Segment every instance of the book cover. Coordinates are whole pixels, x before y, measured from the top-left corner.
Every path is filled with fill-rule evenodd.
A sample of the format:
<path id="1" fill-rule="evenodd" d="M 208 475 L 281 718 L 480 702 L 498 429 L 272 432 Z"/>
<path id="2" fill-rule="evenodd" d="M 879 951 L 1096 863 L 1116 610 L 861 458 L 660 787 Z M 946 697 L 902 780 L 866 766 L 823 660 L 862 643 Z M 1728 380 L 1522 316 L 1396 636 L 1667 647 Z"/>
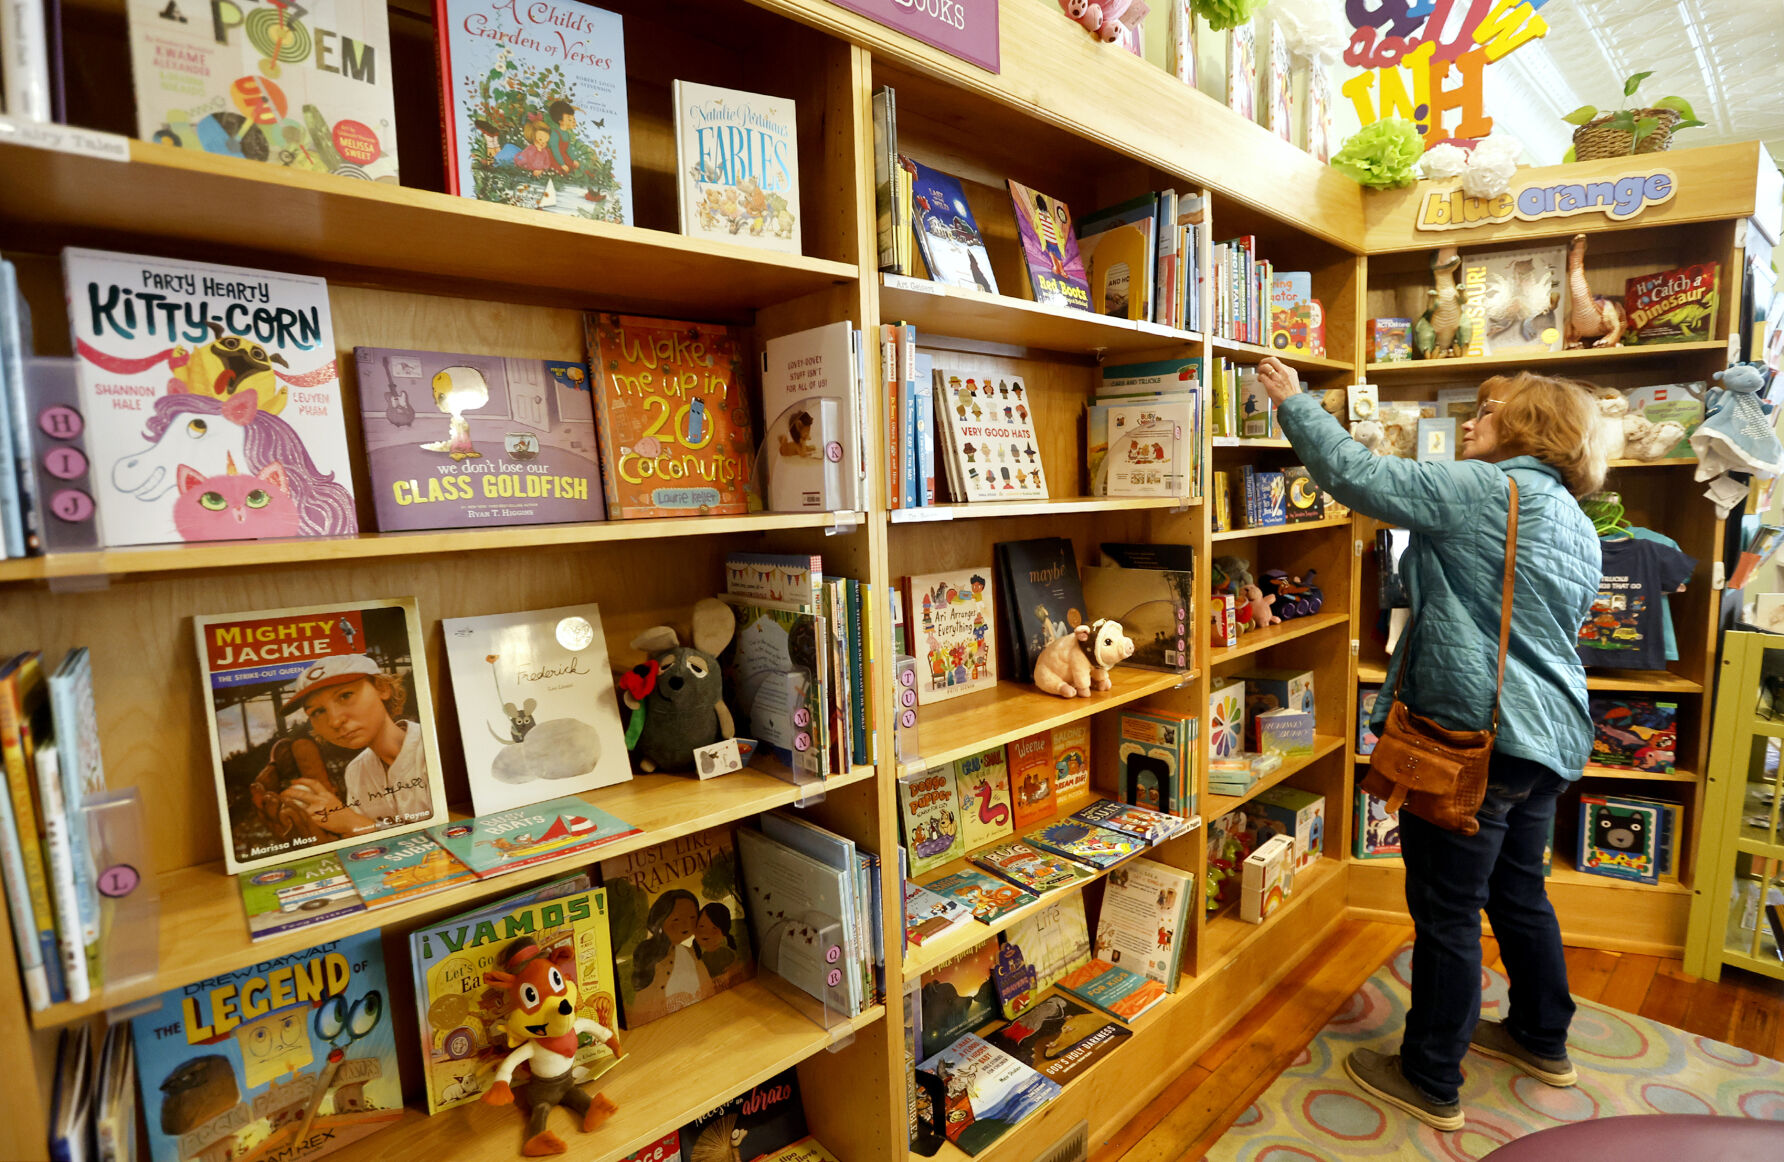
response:
<path id="1" fill-rule="evenodd" d="M 1273 271 L 1269 287 L 1270 334 L 1269 343 L 1273 350 L 1295 354 L 1323 356 L 1325 352 L 1323 307 L 1312 295 L 1312 274 L 1304 271 Z"/>
<path id="2" fill-rule="evenodd" d="M 1161 983 L 1101 959 L 1094 958 L 1082 966 L 1068 973 L 1056 983 L 1059 988 L 1129 1024 L 1165 998 L 1167 991 Z"/>
<path id="3" fill-rule="evenodd" d="M 1091 294 L 1091 312 L 1099 315 L 1136 320 L 1151 320 L 1153 283 L 1157 246 L 1157 198 L 1147 193 L 1115 207 L 1079 218 L 1077 225 L 1079 248 Z"/>
<path id="4" fill-rule="evenodd" d="M 1129 805 L 1167 813 L 1181 813 L 1189 810 L 1192 794 L 1186 784 L 1195 767 L 1190 758 L 1190 743 L 1196 732 L 1196 718 L 1159 711 L 1127 711 L 1120 714 L 1117 781 L 1120 800 Z"/>
<path id="5" fill-rule="evenodd" d="M 1627 326 L 1623 338 L 1625 344 L 1635 345 L 1705 341 L 1714 338 L 1717 321 L 1719 263 L 1707 262 L 1646 275 L 1626 280 L 1625 299 Z"/>
<path id="6" fill-rule="evenodd" d="M 215 10 L 147 0 L 132 0 L 127 4 L 138 135 L 144 140 L 307 171 L 396 184 L 398 179 L 393 73 L 386 6 L 379 0 L 308 0 L 302 7 L 271 0 L 243 0 Z"/>
<path id="7" fill-rule="evenodd" d="M 1013 819 L 1009 773 L 1004 747 L 1000 745 L 984 752 L 954 762 L 962 841 L 969 851 L 1012 835 Z"/>
<path id="8" fill-rule="evenodd" d="M 807 1139 L 807 1127 L 796 1069 L 788 1068 L 689 1122 L 679 1130 L 681 1162 L 759 1162 Z"/>
<path id="9" fill-rule="evenodd" d="M 1034 663 L 1046 646 L 1055 639 L 1072 634 L 1080 624 L 1088 624 L 1073 543 L 1065 537 L 1054 537 L 995 543 L 994 555 L 1003 585 L 1001 597 L 1013 647 L 1009 677 L 1021 681 L 1031 681 Z"/>
<path id="10" fill-rule="evenodd" d="M 1193 574 L 1185 570 L 1132 568 L 1106 563 L 1083 571 L 1082 582 L 1088 606 L 1120 623 L 1135 645 L 1134 653 L 1123 665 L 1180 673 L 1192 665 L 1191 633 L 1196 597 Z"/>
<path id="11" fill-rule="evenodd" d="M 1088 800 L 1090 794 L 1089 771 L 1090 745 L 1090 721 L 1086 719 L 1053 728 L 1048 732 L 1053 763 L 1056 811 L 1068 811 Z"/>
<path id="12" fill-rule="evenodd" d="M 597 432 L 610 517 L 621 519 L 745 513 L 758 506 L 751 482 L 754 470 L 755 442 L 743 378 L 745 363 L 741 339 L 730 329 L 720 325 L 591 312 L 585 318 L 591 373 L 595 378 Z"/>
<path id="13" fill-rule="evenodd" d="M 1642 698 L 1594 696 L 1589 697 L 1589 713 L 1594 726 L 1594 737 L 1590 762 L 1595 765 L 1653 773 L 1673 773 L 1676 740 L 1677 704 Z"/>
<path id="14" fill-rule="evenodd" d="M 63 254 L 63 269 L 89 455 L 95 461 L 95 499 L 108 545 L 350 535 L 358 530 L 327 284 L 319 278 L 69 247 Z M 284 10 L 270 6 L 257 11 L 276 20 Z"/>
<path id="15" fill-rule="evenodd" d="M 627 1156 L 624 1162 L 685 1162 L 681 1153 L 678 1131 L 672 1131 L 648 1146 Z"/>
<path id="16" fill-rule="evenodd" d="M 912 174 L 911 221 L 930 279 L 949 285 L 999 294 L 986 245 L 959 179 L 908 158 L 900 158 L 900 164 Z"/>
<path id="17" fill-rule="evenodd" d="M 1367 323 L 1367 362 L 1405 362 L 1412 360 L 1411 341 L 1412 319 L 1397 317 L 1370 318 Z M 1470 389 L 1469 398 L 1471 405 L 1475 393 Z"/>
<path id="18" fill-rule="evenodd" d="M 1353 855 L 1360 859 L 1398 857 L 1401 853 L 1397 813 L 1386 811 L 1386 801 L 1370 794 L 1359 787 L 1356 791 L 1354 815 L 1356 820 Z"/>
<path id="19" fill-rule="evenodd" d="M 544 0 L 523 6 L 492 0 L 433 0 L 442 80 L 448 192 L 481 200 L 626 225 L 634 221 L 624 40 L 620 15 L 572 0 Z"/>
<path id="20" fill-rule="evenodd" d="M 276 867 L 241 874 L 237 879 L 252 940 L 257 940 L 366 910 L 366 906 L 336 853 L 291 861 Z"/>
<path id="21" fill-rule="evenodd" d="M 1050 1079 L 1063 1085 L 1131 1036 L 1131 1032 L 1099 1011 L 1081 1004 L 1055 991 L 1041 997 L 1019 1017 L 985 1034 L 985 1041 Z"/>
<path id="22" fill-rule="evenodd" d="M 903 842 L 909 856 L 909 874 L 918 876 L 964 855 L 966 848 L 959 818 L 960 802 L 957 787 L 955 764 L 950 763 L 923 772 L 903 775 L 897 780 Z"/>
<path id="23" fill-rule="evenodd" d="M 970 1156 L 981 1153 L 1030 1114 L 1038 1110 L 1059 1093 L 1061 1086 L 976 1036 L 967 1033 L 917 1066 L 918 1070 L 939 1080 L 945 1098 L 941 1120 L 946 1138 Z"/>
<path id="24" fill-rule="evenodd" d="M 762 390 L 767 439 L 762 453 L 768 508 L 774 511 L 819 511 L 860 510 L 863 506 L 861 473 L 853 471 L 860 434 L 854 350 L 860 339 L 847 319 L 766 341 L 762 357 Z"/>
<path id="25" fill-rule="evenodd" d="M 922 1031 L 922 1056 L 926 1058 L 938 1052 L 956 1038 L 984 1025 L 998 1014 L 998 1000 L 991 974 L 998 958 L 999 942 L 994 938 L 924 974 L 921 993 Z"/>
<path id="26" fill-rule="evenodd" d="M 1048 733 L 1043 732 L 1010 742 L 1007 747 L 1010 761 L 1010 778 L 1015 827 L 1025 828 L 1056 813 L 1056 802 L 1054 758 Z"/>
<path id="27" fill-rule="evenodd" d="M 593 850 L 608 843 L 640 833 L 640 829 L 573 795 L 431 827 L 430 836 L 481 879 L 492 878 L 527 866 Z"/>
<path id="28" fill-rule="evenodd" d="M 463 883 L 474 882 L 477 877 L 425 832 L 414 832 L 399 837 L 344 849 L 339 854 L 340 861 L 366 907 L 375 909 L 432 894 Z"/>
<path id="29" fill-rule="evenodd" d="M 1580 809 L 1578 870 L 1583 873 L 1650 884 L 1658 882 L 1662 813 L 1656 805 L 1613 796 L 1580 795 Z"/>
<path id="30" fill-rule="evenodd" d="M 1196 820 L 1100 798 L 1094 803 L 1074 813 L 1071 819 L 1135 837 L 1149 847 L 1193 830 Z"/>
<path id="31" fill-rule="evenodd" d="M 187 1162 L 227 1156 L 250 1141 L 258 1157 L 300 1160 L 320 1157 L 400 1121 L 404 1113 L 381 935 L 373 930 L 161 994 L 150 1009 L 130 1019 L 150 1159 L 154 1162 Z"/>
<path id="32" fill-rule="evenodd" d="M 1287 38 L 1280 23 L 1271 19 L 1269 27 L 1268 65 L 1266 91 L 1270 130 L 1281 140 L 1293 143 L 1294 133 L 1291 103 L 1292 89 L 1292 73 Z"/>
<path id="33" fill-rule="evenodd" d="M 634 1029 L 755 977 L 755 963 L 739 885 L 736 850 L 729 829 L 717 827 L 602 861 L 600 869 L 610 908 L 616 977 L 626 1028 Z"/>
<path id="34" fill-rule="evenodd" d="M 975 912 L 952 891 L 939 891 L 929 886 L 906 881 L 904 888 L 904 912 L 905 938 L 911 945 L 920 946 L 928 940 L 969 924 L 976 918 Z"/>
<path id="35" fill-rule="evenodd" d="M 1250 121 L 1257 121 L 1258 66 L 1254 26 L 1250 21 L 1233 25 L 1228 34 L 1227 59 L 1226 98 L 1228 108 Z"/>
<path id="36" fill-rule="evenodd" d="M 493 1085 L 497 1068 L 510 1048 L 499 1025 L 512 1009 L 506 993 L 487 987 L 486 972 L 501 968 L 508 954 L 524 940 L 534 942 L 578 988 L 577 1014 L 615 1030 L 618 1026 L 607 893 L 603 887 L 544 896 L 542 889 L 422 926 L 409 934 L 429 1114 L 473 1102 Z M 591 1040 L 575 1049 L 576 1065 L 597 1077 L 620 1060 L 608 1046 Z"/>
<path id="37" fill-rule="evenodd" d="M 1194 884 L 1194 874 L 1148 859 L 1137 859 L 1109 873 L 1095 939 L 1094 956 L 1161 983 L 1169 991 L 1175 991 L 1181 970 L 1181 958 L 1190 923 L 1190 908 Z"/>
<path id="38" fill-rule="evenodd" d="M 1075 819 L 1056 821 L 1026 835 L 1024 840 L 1038 849 L 1049 851 L 1080 863 L 1100 868 L 1108 868 L 1148 848 L 1148 843 L 1135 837 Z"/>
<path id="39" fill-rule="evenodd" d="M 1314 747 L 1314 716 L 1306 711 L 1284 708 L 1277 708 L 1259 712 L 1253 719 L 1257 737 L 1255 742 L 1260 753 L 1279 753 L 1286 760 L 1311 760 Z"/>
<path id="40" fill-rule="evenodd" d="M 730 606 L 736 623 L 733 637 L 719 657 L 724 670 L 727 704 L 736 718 L 738 736 L 755 739 L 792 770 L 821 775 L 825 771 L 830 742 L 828 626 L 824 618 L 807 611 L 812 606 L 796 601 L 775 602 L 726 594 L 719 598 Z"/>
<path id="41" fill-rule="evenodd" d="M 1417 426 L 1417 446 L 1416 459 L 1431 461 L 1452 461 L 1456 459 L 1458 421 L 1452 417 L 1436 418 L 1419 418 Z"/>
<path id="42" fill-rule="evenodd" d="M 1325 515 L 1322 491 L 1312 479 L 1305 466 L 1293 465 L 1284 468 L 1282 473 L 1285 483 L 1285 513 L 1286 523 L 1293 524 L 1322 520 Z"/>
<path id="43" fill-rule="evenodd" d="M 1704 396 L 1708 385 L 1703 381 L 1648 385 L 1627 389 L 1624 394 L 1629 406 L 1628 414 L 1642 417 L 1656 425 L 1671 421 L 1679 423 L 1686 435 L 1670 448 L 1662 449 L 1655 459 L 1696 458 L 1688 437 L 1701 425 L 1704 418 Z"/>
<path id="44" fill-rule="evenodd" d="M 94 694 L 91 656 L 86 646 L 69 650 L 47 681 L 56 736 L 64 807 L 70 820 L 84 820 L 87 800 L 107 792 Z M 69 826 L 67 830 L 82 935 L 90 971 L 99 976 L 102 906 L 87 826 Z"/>
<path id="45" fill-rule="evenodd" d="M 368 347 L 355 348 L 362 437 L 380 531 L 529 525 L 603 520 L 605 508 L 588 370 L 582 363 Z"/>
<path id="46" fill-rule="evenodd" d="M 1108 404 L 1105 420 L 1108 444 L 1106 463 L 1106 493 L 1112 497 L 1191 497 L 1195 495 L 1192 441 L 1197 436 L 1199 408 L 1193 388 L 1187 401 L 1165 400 Z"/>
<path id="47" fill-rule="evenodd" d="M 994 570 L 981 566 L 943 573 L 914 576 L 908 579 L 909 613 L 919 667 L 918 704 L 925 705 L 994 686 L 998 678 L 991 645 L 995 624 L 996 601 L 989 580 Z"/>
<path id="48" fill-rule="evenodd" d="M 850 1001 L 855 989 L 847 972 L 838 970 L 839 962 L 846 962 L 851 940 L 850 907 L 852 872 L 833 868 L 752 828 L 741 828 L 736 839 L 745 896 L 745 907 L 759 968 L 774 973 L 837 1013 L 852 1015 L 857 1007 Z"/>
<path id="49" fill-rule="evenodd" d="M 1254 369 L 1247 368 L 1238 374 L 1234 396 L 1239 416 L 1239 437 L 1246 439 L 1273 438 L 1277 435 L 1274 416 L 1274 405 L 1262 386 Z"/>
<path id="50" fill-rule="evenodd" d="M 1043 305 L 1090 311 L 1091 296 L 1069 209 L 1064 202 L 1032 190 L 1012 179 L 1007 179 L 1034 301 Z"/>
<path id="51" fill-rule="evenodd" d="M 300 852 L 315 854 L 429 826 L 447 817 L 421 623 L 413 598 L 195 617 L 194 624 L 226 863 L 231 874 L 267 866 Z"/>
<path id="52" fill-rule="evenodd" d="M 1015 910 L 1034 902 L 1037 896 L 1013 884 L 972 869 L 965 869 L 922 885 L 929 893 L 946 898 L 969 910 L 972 918 L 989 924 Z"/>
<path id="53" fill-rule="evenodd" d="M 1035 991 L 1044 990 L 1070 971 L 1087 962 L 1091 956 L 1091 945 L 1082 893 L 1070 893 L 1051 905 L 1012 922 L 1004 935 L 1005 942 L 1016 944 L 1022 951 L 1025 961 L 1036 970 Z"/>
<path id="54" fill-rule="evenodd" d="M 543 610 L 441 620 L 473 805 L 477 814 L 491 814 L 626 781 L 632 777 L 598 605 L 588 604 Z"/>
<path id="55" fill-rule="evenodd" d="M 979 376 L 960 369 L 933 369 L 933 406 L 941 415 L 940 427 L 955 501 L 1046 499 L 1050 493 L 1036 443 L 1037 437 L 1029 397 L 1022 380 Z"/>
<path id="56" fill-rule="evenodd" d="M 1561 324 L 1567 309 L 1565 244 L 1543 247 L 1463 255 L 1460 278 L 1464 316 L 1473 324 L 1467 354 L 1499 357 L 1521 354 L 1544 354 L 1562 350 Z"/>
<path id="57" fill-rule="evenodd" d="M 796 104 L 792 99 L 706 85 L 677 78 L 672 81 L 681 232 L 691 238 L 738 243 L 789 254 L 801 254 L 801 221 Z"/>
<path id="58" fill-rule="evenodd" d="M 1333 152 L 1333 128 L 1331 82 L 1326 63 L 1317 55 L 1307 61 L 1304 140 L 1306 149 L 1318 164 L 1328 164 Z"/>
<path id="59" fill-rule="evenodd" d="M 1094 878 L 1094 872 L 1065 858 L 1039 850 L 1022 841 L 1014 841 L 975 853 L 970 858 L 973 863 L 1030 891 L 1043 893 Z"/>
<path id="60" fill-rule="evenodd" d="M 32 1009 L 39 1010 L 67 998 L 50 890 L 53 871 L 48 865 L 33 780 L 36 739 L 48 734 L 50 706 L 44 697 L 37 652 L 19 654 L 0 667 L 0 770 L 5 774 L 5 794 L 0 797 L 0 846 L 16 946 Z"/>
<path id="61" fill-rule="evenodd" d="M 1370 725 L 1377 699 L 1380 695 L 1382 688 L 1378 685 L 1372 686 L 1360 686 L 1358 692 L 1358 717 L 1356 741 L 1357 745 L 1356 753 L 1363 755 L 1370 755 L 1379 739 Z"/>

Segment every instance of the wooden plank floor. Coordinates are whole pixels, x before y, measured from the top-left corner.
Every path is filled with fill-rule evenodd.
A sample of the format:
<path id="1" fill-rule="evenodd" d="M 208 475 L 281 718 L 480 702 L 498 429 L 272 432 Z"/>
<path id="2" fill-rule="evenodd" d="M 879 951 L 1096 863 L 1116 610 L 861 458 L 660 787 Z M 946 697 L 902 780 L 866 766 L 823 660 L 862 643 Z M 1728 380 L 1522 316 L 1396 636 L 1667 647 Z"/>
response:
<path id="1" fill-rule="evenodd" d="M 1264 1002 L 1252 1010 L 1119 1132 L 1092 1153 L 1092 1162 L 1196 1162 L 1286 1067 L 1351 994 L 1412 936 L 1411 925 L 1352 919 L 1341 924 Z M 1718 984 L 1685 976 L 1680 960 L 1567 947 L 1570 989 L 1576 996 L 1784 1060 L 1784 983 L 1728 968 Z M 1482 946 L 1485 963 L 1502 970 L 1497 943 L 1488 937 Z"/>

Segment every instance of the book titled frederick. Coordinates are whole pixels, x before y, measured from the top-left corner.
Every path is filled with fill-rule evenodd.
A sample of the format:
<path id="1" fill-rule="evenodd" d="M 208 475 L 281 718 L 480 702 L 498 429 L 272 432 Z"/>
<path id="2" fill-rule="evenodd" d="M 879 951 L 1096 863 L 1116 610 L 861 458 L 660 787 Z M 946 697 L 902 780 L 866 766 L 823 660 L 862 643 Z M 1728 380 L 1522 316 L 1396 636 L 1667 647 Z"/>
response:
<path id="1" fill-rule="evenodd" d="M 64 277 L 89 455 L 95 460 L 94 496 L 108 545 L 353 535 L 358 530 L 327 287 L 323 279 L 186 261 L 71 248 L 63 252 Z M 285 10 L 269 6 L 256 12 L 277 20 Z"/>
<path id="2" fill-rule="evenodd" d="M 1086 964 L 1060 978 L 1058 987 L 1129 1024 L 1164 999 L 1168 992 L 1162 983 L 1116 965 L 1106 960 L 1093 958 Z"/>
<path id="3" fill-rule="evenodd" d="M 994 570 L 984 565 L 945 573 L 914 576 L 908 580 L 909 616 L 917 651 L 919 672 L 917 687 L 918 705 L 925 705 L 996 685 L 997 673 L 991 643 L 994 632 L 996 603 L 990 580 Z"/>
<path id="4" fill-rule="evenodd" d="M 1021 379 L 996 379 L 957 369 L 935 368 L 932 372 L 932 399 L 945 458 L 944 465 L 954 501 L 1048 499 L 1048 487 L 1038 448 L 1029 395 Z"/>
<path id="5" fill-rule="evenodd" d="M 743 376 L 744 358 L 740 338 L 726 326 L 592 312 L 584 318 L 592 373 L 595 377 L 596 418 L 609 516 L 620 519 L 746 513 L 759 505 L 751 486 L 755 445 Z"/>
<path id="6" fill-rule="evenodd" d="M 228 1156 L 234 1143 L 254 1142 L 257 1156 L 298 1161 L 324 1156 L 402 1119 L 403 1102 L 381 935 L 373 930 L 163 993 L 153 1008 L 132 1018 L 137 1075 L 152 1162 L 186 1162 Z"/>
<path id="7" fill-rule="evenodd" d="M 1042 305 L 1090 311 L 1091 296 L 1069 209 L 1064 202 L 1033 190 L 1011 179 L 1007 181 L 1012 200 L 1033 299 Z"/>
<path id="8" fill-rule="evenodd" d="M 257 872 L 244 873 L 237 878 L 252 941 L 258 940 L 362 911 L 366 908 L 336 853 L 297 860 Z"/>
<path id="9" fill-rule="evenodd" d="M 791 99 L 705 85 L 677 78 L 672 80 L 681 232 L 691 238 L 738 243 L 790 254 L 801 253 L 799 178 L 796 106 Z"/>
<path id="10" fill-rule="evenodd" d="M 971 858 L 973 863 L 1032 892 L 1043 893 L 1095 878 L 1095 872 L 1068 859 L 1040 850 L 1023 841 L 1014 841 L 976 852 Z"/>
<path id="11" fill-rule="evenodd" d="M 522 6 L 497 0 L 434 0 L 443 93 L 448 192 L 491 202 L 628 225 L 633 219 L 626 67 L 621 16 L 574 0 L 542 0 Z"/>
<path id="12" fill-rule="evenodd" d="M 954 764 L 949 763 L 926 771 L 902 775 L 897 783 L 903 841 L 909 860 L 909 875 L 919 876 L 965 854 L 966 847 L 959 821 L 960 801 Z"/>
<path id="13" fill-rule="evenodd" d="M 482 816 L 630 780 L 632 772 L 612 680 L 598 605 L 589 604 L 534 611 L 441 620 L 474 810 Z"/>
<path id="14" fill-rule="evenodd" d="M 355 348 L 363 441 L 380 531 L 544 524 L 603 520 L 605 515 L 589 373 L 582 363 L 368 347 Z"/>
<path id="15" fill-rule="evenodd" d="M 899 162 L 912 176 L 911 221 L 922 256 L 932 280 L 949 285 L 999 294 L 986 245 L 958 178 L 904 157 Z"/>
<path id="16" fill-rule="evenodd" d="M 739 885 L 736 850 L 729 829 L 718 827 L 603 861 L 600 869 L 611 907 L 616 976 L 626 1028 L 633 1029 L 755 977 L 755 963 Z"/>
<path id="17" fill-rule="evenodd" d="M 1025 1118 L 1059 1095 L 1060 1085 L 973 1034 L 966 1034 L 917 1066 L 919 1072 L 937 1079 L 944 1093 L 944 1109 L 937 1112 L 947 1139 L 969 1155 L 980 1154 Z"/>
<path id="18" fill-rule="evenodd" d="M 1182 957 L 1190 922 L 1194 874 L 1150 859 L 1138 859 L 1110 873 L 1096 932 L 1094 955 L 1163 984 L 1167 991 L 1175 991 L 1180 974 Z"/>
<path id="19" fill-rule="evenodd" d="M 476 880 L 476 876 L 425 832 L 415 832 L 402 836 L 345 849 L 339 853 L 340 861 L 366 906 L 375 909 L 418 898 Z"/>
<path id="20" fill-rule="evenodd" d="M 987 1042 L 1055 1082 L 1064 1084 L 1131 1036 L 1131 1032 L 1101 1012 L 1085 1006 L 1058 992 L 1045 993 L 1021 1016 L 985 1034 Z"/>
<path id="21" fill-rule="evenodd" d="M 1009 882 L 972 869 L 965 869 L 922 885 L 929 893 L 957 901 L 969 909 L 973 918 L 986 923 L 990 923 L 1013 911 L 1034 902 L 1037 896 Z"/>
<path id="22" fill-rule="evenodd" d="M 429 831 L 433 838 L 480 879 L 493 878 L 524 867 L 587 851 L 639 833 L 640 829 L 573 795 L 436 826 Z"/>
<path id="23" fill-rule="evenodd" d="M 1562 350 L 1562 324 L 1568 308 L 1566 284 L 1566 246 L 1555 246 L 1464 255 L 1460 277 L 1464 316 L 1473 327 L 1466 354 L 1499 357 L 1522 354 L 1541 354 Z"/>
<path id="24" fill-rule="evenodd" d="M 847 319 L 765 341 L 762 357 L 762 389 L 767 438 L 762 452 L 768 508 L 774 511 L 823 511 L 862 509 L 862 474 L 854 470 L 859 460 L 861 423 L 856 358 L 860 337 Z"/>
<path id="25" fill-rule="evenodd" d="M 302 7 L 273 0 L 242 0 L 214 10 L 148 0 L 130 0 L 128 8 L 138 136 L 145 140 L 308 171 L 395 184 L 398 180 L 393 74 L 386 5 L 380 0 L 308 0 Z"/>
<path id="26" fill-rule="evenodd" d="M 1045 647 L 1057 638 L 1074 633 L 1078 625 L 1088 624 L 1073 543 L 1062 536 L 994 544 L 994 554 L 1002 587 L 1001 601 L 1010 645 L 1011 679 L 1031 681 L 1034 664 Z"/>
<path id="27" fill-rule="evenodd" d="M 809 1137 L 797 1072 L 790 1067 L 685 1124 L 680 1131 L 680 1162 L 756 1162 L 777 1155 Z"/>
<path id="28" fill-rule="evenodd" d="M 1193 830 L 1197 820 L 1105 799 L 1100 799 L 1070 816 L 1074 820 L 1131 836 L 1153 846 Z"/>
<path id="29" fill-rule="evenodd" d="M 435 735 L 423 634 L 413 598 L 195 617 L 194 623 L 227 867 L 232 874 L 268 866 L 300 852 L 316 854 L 426 827 L 446 819 L 446 802 Z"/>
<path id="30" fill-rule="evenodd" d="M 576 1016 L 593 1019 L 611 1030 L 617 1027 L 609 912 L 604 887 L 547 896 L 540 888 L 417 929 L 409 934 L 429 1114 L 474 1101 L 494 1084 L 496 1069 L 510 1046 L 499 1043 L 501 1023 L 513 1008 L 506 995 L 491 991 L 484 974 L 503 968 L 508 955 L 524 941 L 531 941 L 577 987 Z M 592 1040 L 575 1048 L 574 1061 L 592 1077 L 603 1073 L 619 1060 L 607 1045 Z"/>
<path id="31" fill-rule="evenodd" d="M 1625 291 L 1625 307 L 1628 323 L 1623 342 L 1633 345 L 1696 342 L 1713 339 L 1717 320 L 1719 263 L 1708 262 L 1628 279 Z"/>

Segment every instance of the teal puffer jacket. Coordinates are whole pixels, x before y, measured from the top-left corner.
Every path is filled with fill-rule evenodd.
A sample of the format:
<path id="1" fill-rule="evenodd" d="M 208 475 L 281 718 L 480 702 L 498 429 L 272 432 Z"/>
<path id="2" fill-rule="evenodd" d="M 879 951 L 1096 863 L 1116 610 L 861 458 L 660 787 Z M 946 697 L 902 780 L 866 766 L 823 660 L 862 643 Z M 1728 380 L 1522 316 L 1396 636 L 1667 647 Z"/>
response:
<path id="1" fill-rule="evenodd" d="M 1412 531 L 1402 566 L 1415 613 L 1412 641 L 1401 640 L 1389 666 L 1384 692 L 1389 692 L 1410 649 L 1413 665 L 1400 692 L 1409 707 L 1451 729 L 1481 729 L 1491 724 L 1509 498 L 1508 474 L 1516 477 L 1520 492 L 1520 519 L 1512 620 L 1496 750 L 1548 766 L 1566 779 L 1577 779 L 1590 754 L 1592 736 L 1584 670 L 1576 649 L 1577 634 L 1599 589 L 1603 558 L 1592 524 L 1562 484 L 1558 471 L 1531 456 L 1499 461 L 1422 462 L 1375 455 L 1351 437 L 1315 398 L 1304 393 L 1286 399 L 1278 411 L 1282 427 L 1315 482 L 1354 510 Z M 1379 729 L 1390 705 L 1386 696 L 1377 701 L 1373 724 Z"/>

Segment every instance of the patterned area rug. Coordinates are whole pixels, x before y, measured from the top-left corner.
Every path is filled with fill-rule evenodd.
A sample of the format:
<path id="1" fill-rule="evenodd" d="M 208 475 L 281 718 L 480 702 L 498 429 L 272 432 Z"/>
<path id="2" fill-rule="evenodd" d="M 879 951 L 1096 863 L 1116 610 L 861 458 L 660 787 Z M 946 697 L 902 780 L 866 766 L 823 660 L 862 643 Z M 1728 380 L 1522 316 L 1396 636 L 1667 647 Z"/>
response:
<path id="1" fill-rule="evenodd" d="M 1784 1120 L 1784 1063 L 1580 999 L 1570 1034 L 1570 1053 L 1581 1079 L 1574 1089 L 1553 1089 L 1494 1059 L 1470 1053 L 1463 1064 L 1466 1077 L 1461 1096 L 1468 1127 L 1456 1134 L 1441 1134 L 1356 1089 L 1343 1071 L 1343 1060 L 1356 1047 L 1396 1053 L 1408 1003 L 1411 944 L 1407 944 L 1354 995 L 1283 1074 L 1252 1104 L 1206 1156 L 1205 1162 L 1353 1162 L 1364 1159 L 1476 1160 L 1513 1139 L 1562 1123 L 1615 1115 L 1660 1113 L 1717 1114 Z M 1483 1016 L 1501 1018 L 1506 1001 L 1506 979 L 1497 972 L 1483 969 Z"/>

